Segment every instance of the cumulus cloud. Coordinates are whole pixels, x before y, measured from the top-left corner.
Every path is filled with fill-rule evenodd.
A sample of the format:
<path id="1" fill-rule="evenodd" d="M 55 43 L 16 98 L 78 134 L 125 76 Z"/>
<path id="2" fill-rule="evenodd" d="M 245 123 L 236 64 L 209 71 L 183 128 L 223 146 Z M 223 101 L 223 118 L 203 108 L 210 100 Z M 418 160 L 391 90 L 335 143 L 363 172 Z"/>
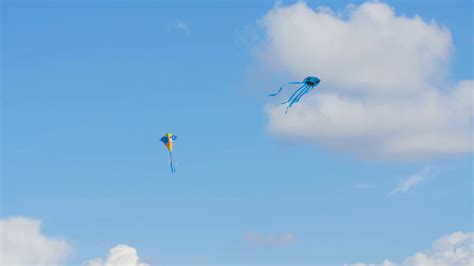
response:
<path id="1" fill-rule="evenodd" d="M 282 74 L 290 79 L 301 80 L 307 75 L 319 75 L 321 83 L 314 93 L 308 95 L 286 115 L 283 111 L 284 107 L 279 105 L 267 105 L 266 110 L 269 120 L 267 127 L 270 133 L 287 140 L 303 141 L 372 158 L 415 160 L 471 152 L 473 136 L 471 124 L 473 118 L 472 105 L 474 80 L 463 80 L 449 85 L 447 78 L 453 45 L 450 32 L 433 21 L 427 22 L 417 16 L 410 18 L 396 15 L 392 7 L 386 4 L 374 2 L 348 7 L 344 14 L 337 14 L 328 8 L 311 9 L 306 3 L 298 3 L 288 6 L 278 6 L 269 11 L 260 21 L 266 36 L 254 49 L 260 68 L 267 73 Z"/>
<path id="2" fill-rule="evenodd" d="M 467 233 L 463 232 L 457 232 L 442 237 L 436 241 L 434 243 L 431 250 L 425 253 L 419 252 L 414 255 L 407 258 L 402 262 L 400 263 L 391 262 L 387 260 L 380 264 L 366 264 L 364 263 L 350 264 L 352 266 L 368 266 L 372 265 L 395 266 L 469 266 L 474 265 L 474 233 L 470 232 Z M 349 263 L 345 265 L 349 266 Z"/>
<path id="3" fill-rule="evenodd" d="M 286 233 L 278 235 L 261 235 L 253 233 L 249 233 L 245 235 L 245 239 L 247 243 L 254 245 L 271 246 L 279 246 L 292 244 L 296 242 L 296 238 L 293 234 L 289 233 Z"/>
<path id="4" fill-rule="evenodd" d="M 41 222 L 38 220 L 20 217 L 14 217 L 0 220 L 0 265 L 28 265 L 43 266 L 62 265 L 72 252 L 72 249 L 64 240 L 54 239 L 44 235 L 41 231 Z"/>
<path id="5" fill-rule="evenodd" d="M 149 266 L 149 264 L 145 263 L 138 257 L 137 252 L 135 248 L 124 245 L 117 245 L 109 250 L 108 254 L 107 254 L 106 258 L 100 258 L 92 259 L 84 263 L 83 266 L 142 266 Z"/>

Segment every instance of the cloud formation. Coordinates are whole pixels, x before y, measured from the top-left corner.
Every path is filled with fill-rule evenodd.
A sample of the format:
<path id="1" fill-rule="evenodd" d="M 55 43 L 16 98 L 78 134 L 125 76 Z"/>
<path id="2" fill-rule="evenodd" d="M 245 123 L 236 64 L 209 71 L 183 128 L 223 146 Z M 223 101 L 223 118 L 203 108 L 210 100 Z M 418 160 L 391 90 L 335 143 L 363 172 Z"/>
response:
<path id="1" fill-rule="evenodd" d="M 16 265 L 47 266 L 62 265 L 65 261 L 72 253 L 72 249 L 64 240 L 54 239 L 44 235 L 41 231 L 41 221 L 22 217 L 13 217 L 0 220 L 0 265 Z"/>
<path id="2" fill-rule="evenodd" d="M 277 6 L 266 14 L 260 21 L 266 35 L 254 50 L 260 66 L 266 73 L 284 75 L 290 79 L 301 80 L 308 75 L 318 75 L 321 79 L 321 83 L 314 93 L 308 95 L 286 115 L 283 111 L 284 107 L 277 105 L 267 105 L 266 110 L 269 120 L 267 127 L 269 132 L 285 140 L 302 141 L 371 158 L 402 160 L 416 160 L 471 152 L 473 136 L 471 124 L 472 118 L 474 80 L 463 80 L 450 84 L 447 80 L 453 44 L 450 32 L 433 21 L 427 22 L 417 16 L 412 18 L 397 16 L 390 5 L 374 2 L 349 6 L 344 14 L 337 14 L 328 8 L 311 9 L 306 3 L 298 3 L 288 6 Z"/>
<path id="3" fill-rule="evenodd" d="M 391 262 L 387 260 L 380 264 L 368 264 L 364 263 L 346 264 L 346 266 L 373 266 L 377 265 L 390 266 L 469 266 L 474 265 L 474 233 L 472 232 L 464 233 L 466 232 L 457 232 L 444 236 L 434 242 L 431 250 L 425 253 L 419 252 L 414 255 L 407 258 L 402 262 L 400 263 Z"/>
<path id="4" fill-rule="evenodd" d="M 431 169 L 429 167 L 425 167 L 423 170 L 418 173 L 413 174 L 404 179 L 393 189 L 389 195 L 400 194 L 404 194 L 411 190 L 420 183 L 422 182 L 431 175 L 433 174 Z"/>
<path id="5" fill-rule="evenodd" d="M 280 235 L 261 235 L 253 233 L 249 233 L 245 235 L 245 241 L 250 244 L 254 245 L 269 246 L 277 246 L 288 245 L 292 244 L 296 242 L 296 238 L 293 234 L 289 233 L 285 233 Z"/>
<path id="6" fill-rule="evenodd" d="M 181 21 L 177 21 L 175 25 L 175 29 L 183 31 L 187 33 L 189 32 L 189 28 L 187 24 L 185 22 Z"/>
<path id="7" fill-rule="evenodd" d="M 99 258 L 93 259 L 88 261 L 83 264 L 83 266 L 141 266 L 149 266 L 149 264 L 142 262 L 140 258 L 138 257 L 137 252 L 135 248 L 124 245 L 117 245 L 109 250 L 109 251 L 105 259 Z"/>

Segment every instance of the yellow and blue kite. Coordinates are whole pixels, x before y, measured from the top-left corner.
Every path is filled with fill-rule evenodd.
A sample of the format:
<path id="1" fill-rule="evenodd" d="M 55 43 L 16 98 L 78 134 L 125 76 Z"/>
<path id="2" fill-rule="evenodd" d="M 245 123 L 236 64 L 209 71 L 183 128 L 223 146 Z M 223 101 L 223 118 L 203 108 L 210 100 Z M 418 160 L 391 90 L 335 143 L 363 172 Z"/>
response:
<path id="1" fill-rule="evenodd" d="M 164 144 L 168 150 L 169 152 L 170 160 L 170 164 L 171 172 L 174 173 L 176 172 L 172 156 L 172 151 L 174 143 L 177 138 L 178 137 L 168 132 L 160 139 Z"/>

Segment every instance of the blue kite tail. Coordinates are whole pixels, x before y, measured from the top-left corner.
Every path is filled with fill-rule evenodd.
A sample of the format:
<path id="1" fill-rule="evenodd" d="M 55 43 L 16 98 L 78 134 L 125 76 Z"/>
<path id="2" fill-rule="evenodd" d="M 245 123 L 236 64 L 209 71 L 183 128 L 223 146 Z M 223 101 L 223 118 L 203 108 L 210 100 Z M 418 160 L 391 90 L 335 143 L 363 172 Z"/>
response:
<path id="1" fill-rule="evenodd" d="M 281 103 L 281 104 L 285 104 L 291 102 L 292 102 L 296 95 L 300 94 L 299 93 L 307 88 L 307 85 L 303 85 L 295 91 L 287 101 Z"/>
<path id="2" fill-rule="evenodd" d="M 280 87 L 278 91 L 276 93 L 272 93 L 267 96 L 276 96 L 282 91 L 283 87 L 284 86 Z"/>
<path id="3" fill-rule="evenodd" d="M 288 111 L 294 104 L 299 102 L 302 97 L 314 88 L 313 86 L 301 86 L 302 89 L 295 92 L 292 96 L 287 102 L 289 102 L 289 103 L 286 109 L 285 113 L 289 112 Z"/>
<path id="4" fill-rule="evenodd" d="M 270 94 L 267 96 L 275 96 L 279 94 L 283 89 L 286 85 L 293 84 L 302 84 L 302 82 L 291 82 L 287 83 L 281 86 L 277 92 L 275 93 Z"/>
<path id="5" fill-rule="evenodd" d="M 171 151 L 170 153 L 170 165 L 171 173 L 175 173 L 176 171 L 176 170 L 172 156 Z"/>
<path id="6" fill-rule="evenodd" d="M 170 161 L 170 165 L 171 173 L 175 173 L 176 171 L 173 161 Z"/>

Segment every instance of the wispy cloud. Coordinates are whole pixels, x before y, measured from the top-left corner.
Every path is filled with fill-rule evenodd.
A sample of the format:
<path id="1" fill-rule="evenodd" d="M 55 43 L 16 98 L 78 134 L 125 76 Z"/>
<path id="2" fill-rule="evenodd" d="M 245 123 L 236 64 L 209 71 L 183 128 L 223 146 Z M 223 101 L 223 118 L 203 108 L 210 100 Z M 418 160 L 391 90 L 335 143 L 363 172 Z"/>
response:
<path id="1" fill-rule="evenodd" d="M 402 180 L 399 183 L 389 194 L 390 195 L 400 194 L 404 194 L 411 190 L 426 179 L 434 174 L 432 169 L 429 167 L 425 167 L 423 170 L 417 173 L 413 174 Z"/>
<path id="2" fill-rule="evenodd" d="M 254 245 L 269 246 L 279 246 L 293 244 L 297 240 L 295 236 L 291 233 L 286 233 L 278 235 L 261 235 L 253 233 L 249 233 L 245 235 L 245 241 L 250 244 Z"/>
<path id="3" fill-rule="evenodd" d="M 187 33 L 189 33 L 190 30 L 187 24 L 183 21 L 179 20 L 180 21 L 177 21 L 175 25 L 175 29 L 186 32 Z"/>

